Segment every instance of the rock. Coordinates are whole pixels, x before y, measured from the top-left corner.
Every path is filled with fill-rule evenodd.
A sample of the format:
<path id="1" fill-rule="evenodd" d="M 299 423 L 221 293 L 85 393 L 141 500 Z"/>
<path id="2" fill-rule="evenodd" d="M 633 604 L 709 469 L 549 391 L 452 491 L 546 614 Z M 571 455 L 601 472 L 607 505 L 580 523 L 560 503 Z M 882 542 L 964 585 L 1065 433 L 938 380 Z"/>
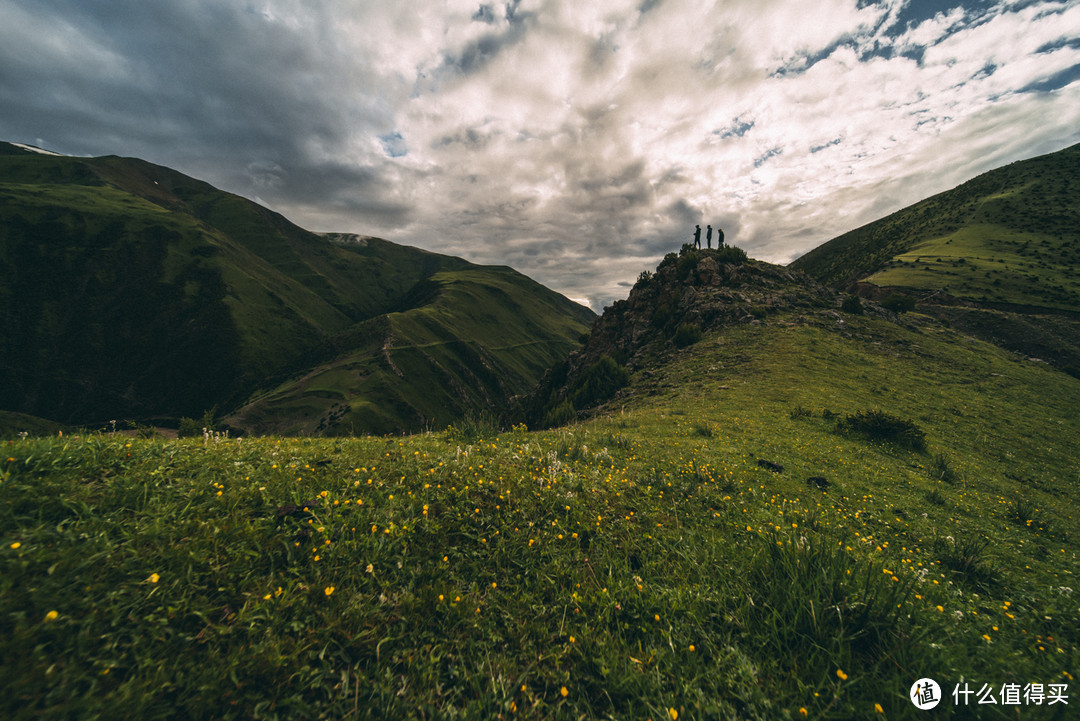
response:
<path id="1" fill-rule="evenodd" d="M 757 465 L 777 473 L 781 473 L 784 469 L 783 465 L 770 461 L 762 459 L 757 460 Z"/>

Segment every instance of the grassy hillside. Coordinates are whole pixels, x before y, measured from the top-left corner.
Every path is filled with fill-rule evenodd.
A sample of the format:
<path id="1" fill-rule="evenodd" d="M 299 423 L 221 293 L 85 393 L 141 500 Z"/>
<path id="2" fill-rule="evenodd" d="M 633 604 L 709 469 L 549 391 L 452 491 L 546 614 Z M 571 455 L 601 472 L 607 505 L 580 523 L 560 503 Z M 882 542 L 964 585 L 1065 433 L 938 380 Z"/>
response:
<path id="1" fill-rule="evenodd" d="M 497 413 L 509 397 L 529 391 L 546 369 L 562 360 L 578 343 L 588 312 L 506 267 L 436 273 L 413 296 L 413 306 L 356 327 L 337 340 L 337 345 L 348 350 L 266 392 L 260 392 L 228 419 L 229 423 L 260 433 L 347 435 L 392 432 L 402 428 L 443 428 L 462 417 Z"/>
<path id="2" fill-rule="evenodd" d="M 1076 274 L 1080 254 L 1080 145 L 1003 167 L 828 242 L 793 262 L 790 266 L 837 288 L 856 289 L 864 296 L 881 298 L 896 290 L 917 297 L 924 309 L 968 332 L 1018 352 L 1043 359 L 1063 368 L 1080 366 L 1080 281 Z"/>
<path id="3" fill-rule="evenodd" d="M 1080 603 L 1077 599 L 1080 381 L 933 323 L 845 314 L 810 306 L 781 309 L 758 320 L 705 331 L 699 340 L 631 373 L 628 385 L 589 422 L 544 432 L 452 431 L 389 439 L 277 439 L 144 441 L 105 436 L 14 441 L 0 453 L 0 661 L 7 691 L 0 701 L 4 717 L 433 718 L 895 719 L 928 717 L 906 699 L 916 678 L 936 678 L 945 695 L 938 718 L 1067 718 L 1074 704 L 1080 656 Z M 954 706 L 952 689 L 961 682 L 999 694 L 1004 684 L 1066 684 L 1070 705 Z M 870 436 L 853 420 L 879 410 L 924 434 L 922 448 Z"/>
<path id="4" fill-rule="evenodd" d="M 1080 257 L 1080 144 L 1067 149 L 993 170 L 970 181 L 821 245 L 790 264 L 827 284 L 841 286 L 863 279 L 880 286 L 896 286 L 924 290 L 944 290 L 956 298 L 1075 310 L 1080 308 L 1080 283 L 1073 272 Z"/>
<path id="5" fill-rule="evenodd" d="M 348 352 L 364 357 L 369 346 L 344 347 L 340 344 L 389 313 L 413 310 L 430 299 L 425 290 L 435 274 L 466 271 L 502 286 L 519 301 L 545 308 L 553 316 L 529 328 L 556 334 L 532 337 L 539 345 L 563 352 L 586 328 L 593 314 L 508 269 L 479 267 L 462 260 L 370 238 L 340 234 L 321 236 L 305 231 L 265 208 L 169 169 L 127 157 L 79 158 L 41 155 L 0 143 L 0 372 L 7 381 L 0 389 L 0 408 L 75 423 L 99 423 L 109 418 L 198 417 L 211 407 L 229 411 L 272 379 L 274 384 Z M 359 427 L 392 430 L 415 428 L 416 416 L 387 411 L 382 419 Z M 463 326 L 441 328 L 444 334 L 474 330 L 451 303 L 445 303 L 440 316 Z M 495 407 L 507 401 L 488 387 L 473 389 L 466 384 L 463 392 L 481 395 Z M 508 315 L 502 320 L 509 336 L 525 333 L 526 320 Z M 307 427 L 303 412 L 296 418 L 273 420 L 283 427 Z M 532 369 L 512 380 L 510 386 L 534 382 L 539 372 Z M 372 393 L 395 393 L 401 384 L 398 376 Z M 362 404 L 345 386 L 329 390 Z M 475 341 L 470 336 L 458 336 L 467 347 Z"/>

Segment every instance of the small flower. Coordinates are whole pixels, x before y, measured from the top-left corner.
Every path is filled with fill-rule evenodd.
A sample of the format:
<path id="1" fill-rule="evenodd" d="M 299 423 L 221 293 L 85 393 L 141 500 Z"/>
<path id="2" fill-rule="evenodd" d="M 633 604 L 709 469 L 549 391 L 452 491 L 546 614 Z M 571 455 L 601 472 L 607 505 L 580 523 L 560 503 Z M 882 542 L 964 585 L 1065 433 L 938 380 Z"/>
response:
<path id="1" fill-rule="evenodd" d="M 151 583 L 155 584 L 159 582 L 160 576 L 156 573 L 152 573 L 148 578 L 147 580 Z"/>
<path id="2" fill-rule="evenodd" d="M 879 714 L 884 714 L 884 710 L 880 703 L 876 703 L 874 704 L 875 712 Z"/>
<path id="3" fill-rule="evenodd" d="M 334 592 L 336 587 L 332 586 L 327 586 L 324 590 L 324 592 L 327 597 L 331 596 Z"/>
<path id="4" fill-rule="evenodd" d="M 672 708 L 669 708 L 668 714 L 672 721 L 676 721 L 678 717 L 678 713 L 676 709 Z"/>
<path id="5" fill-rule="evenodd" d="M 836 674 L 841 680 L 847 680 L 848 676 L 843 670 L 839 669 L 837 669 Z"/>
<path id="6" fill-rule="evenodd" d="M 688 649 L 690 652 L 694 652 L 697 650 L 696 649 L 694 644 L 690 644 L 688 648 Z"/>
<path id="7" fill-rule="evenodd" d="M 804 707 L 800 707 L 799 710 L 799 714 L 804 717 L 808 716 L 808 710 Z"/>
<path id="8" fill-rule="evenodd" d="M 58 617 L 58 612 L 54 610 L 50 610 L 45 616 L 45 622 L 51 622 L 55 621 Z"/>
<path id="9" fill-rule="evenodd" d="M 569 691 L 568 690 L 565 686 L 561 686 L 560 693 L 564 698 L 568 696 Z"/>
<path id="10" fill-rule="evenodd" d="M 654 614 L 654 620 L 656 621 L 660 621 L 660 617 L 659 614 Z"/>
<path id="11" fill-rule="evenodd" d="M 15 549 L 17 549 L 21 547 L 21 543 L 16 541 L 10 544 L 10 548 L 14 550 Z"/>

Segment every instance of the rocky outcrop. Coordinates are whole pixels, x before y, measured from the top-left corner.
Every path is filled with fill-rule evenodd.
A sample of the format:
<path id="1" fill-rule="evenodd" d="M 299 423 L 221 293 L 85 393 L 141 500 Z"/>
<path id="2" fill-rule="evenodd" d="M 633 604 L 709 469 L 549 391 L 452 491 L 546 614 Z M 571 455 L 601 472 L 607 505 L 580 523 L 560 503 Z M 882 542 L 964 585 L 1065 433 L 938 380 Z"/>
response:
<path id="1" fill-rule="evenodd" d="M 530 425 L 547 425 L 542 420 L 572 396 L 583 380 L 607 356 L 632 373 L 662 363 L 665 357 L 696 341 L 702 334 L 739 324 L 763 324 L 782 312 L 831 310 L 840 306 L 838 294 L 801 272 L 747 258 L 740 249 L 728 247 L 718 250 L 697 250 L 685 245 L 681 253 L 666 256 L 654 273 L 643 272 L 627 298 L 613 303 L 594 323 L 585 345 L 546 375 L 537 389 L 520 404 Z"/>

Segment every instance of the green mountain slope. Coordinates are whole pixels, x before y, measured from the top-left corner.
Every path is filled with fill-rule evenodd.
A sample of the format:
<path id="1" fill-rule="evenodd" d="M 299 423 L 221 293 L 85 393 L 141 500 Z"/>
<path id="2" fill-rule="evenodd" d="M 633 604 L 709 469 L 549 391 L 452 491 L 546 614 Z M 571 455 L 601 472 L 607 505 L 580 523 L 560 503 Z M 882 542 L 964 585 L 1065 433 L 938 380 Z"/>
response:
<path id="1" fill-rule="evenodd" d="M 496 432 L 471 445 L 448 431 L 391 439 L 253 439 L 240 444 L 91 437 L 16 440 L 0 458 L 0 521 L 7 530 L 0 557 L 0 670 L 10 691 L 0 699 L 7 716 L 58 716 L 78 707 L 86 716 L 227 718 L 280 717 L 438 718 L 607 719 L 1071 719 L 1080 655 L 1077 447 L 1080 443 L 1080 381 L 917 314 L 894 315 L 868 299 L 859 314 L 840 311 L 842 297 L 792 270 L 711 251 L 684 251 L 641 279 L 628 300 L 608 310 L 550 388 L 592 394 L 588 420 L 552 430 Z M 924 676 L 941 684 L 941 706 L 930 716 L 911 704 L 911 685 Z M 1040 685 L 1045 702 L 1000 703 L 1005 686 Z M 962 696 L 986 685 L 998 704 Z M 1050 692 L 1063 689 L 1070 702 L 1049 705 Z M 620 375 L 624 375 L 609 396 L 600 380 Z"/>
<path id="2" fill-rule="evenodd" d="M 116 417 L 194 416 L 216 405 L 223 411 L 235 406 L 272 378 L 282 379 L 349 350 L 339 344 L 385 314 L 421 306 L 432 298 L 423 292 L 429 278 L 439 273 L 463 271 L 500 277 L 522 301 L 559 316 L 541 321 L 532 329 L 557 333 L 532 339 L 564 352 L 591 321 L 592 314 L 508 269 L 481 268 L 466 261 L 359 236 L 313 234 L 260 206 L 169 169 L 127 157 L 75 158 L 32 153 L 9 144 L 0 144 L 0 373 L 8 380 L 0 391 L 0 407 L 66 422 L 98 422 Z M 406 429 L 417 419 L 391 413 L 357 429 Z M 507 400 L 486 390 L 477 394 L 474 407 Z M 531 383 L 535 376 L 509 378 L 508 387 Z M 508 330 L 526 326 L 524 318 L 506 318 Z M 518 371 L 528 367 L 513 361 L 508 366 Z M 454 316 L 452 303 L 442 317 Z"/>
<path id="3" fill-rule="evenodd" d="M 825 243 L 789 265 L 827 284 L 878 299 L 899 290 L 920 300 L 920 309 L 950 320 L 954 325 L 1011 349 L 1052 362 L 1061 367 L 1080 366 L 1080 279 L 1075 272 L 1080 262 L 1080 144 L 1057 152 L 1005 166 Z"/>
<path id="4" fill-rule="evenodd" d="M 426 297 L 422 304 L 380 317 L 351 329 L 337 344 L 349 349 L 268 391 L 259 393 L 228 419 L 230 423 L 262 433 L 342 435 L 362 432 L 385 433 L 405 428 L 439 428 L 465 416 L 501 408 L 509 397 L 527 392 L 550 366 L 561 361 L 577 344 L 584 325 L 580 307 L 521 276 L 507 267 L 440 272 L 431 276 L 417 292 Z"/>

